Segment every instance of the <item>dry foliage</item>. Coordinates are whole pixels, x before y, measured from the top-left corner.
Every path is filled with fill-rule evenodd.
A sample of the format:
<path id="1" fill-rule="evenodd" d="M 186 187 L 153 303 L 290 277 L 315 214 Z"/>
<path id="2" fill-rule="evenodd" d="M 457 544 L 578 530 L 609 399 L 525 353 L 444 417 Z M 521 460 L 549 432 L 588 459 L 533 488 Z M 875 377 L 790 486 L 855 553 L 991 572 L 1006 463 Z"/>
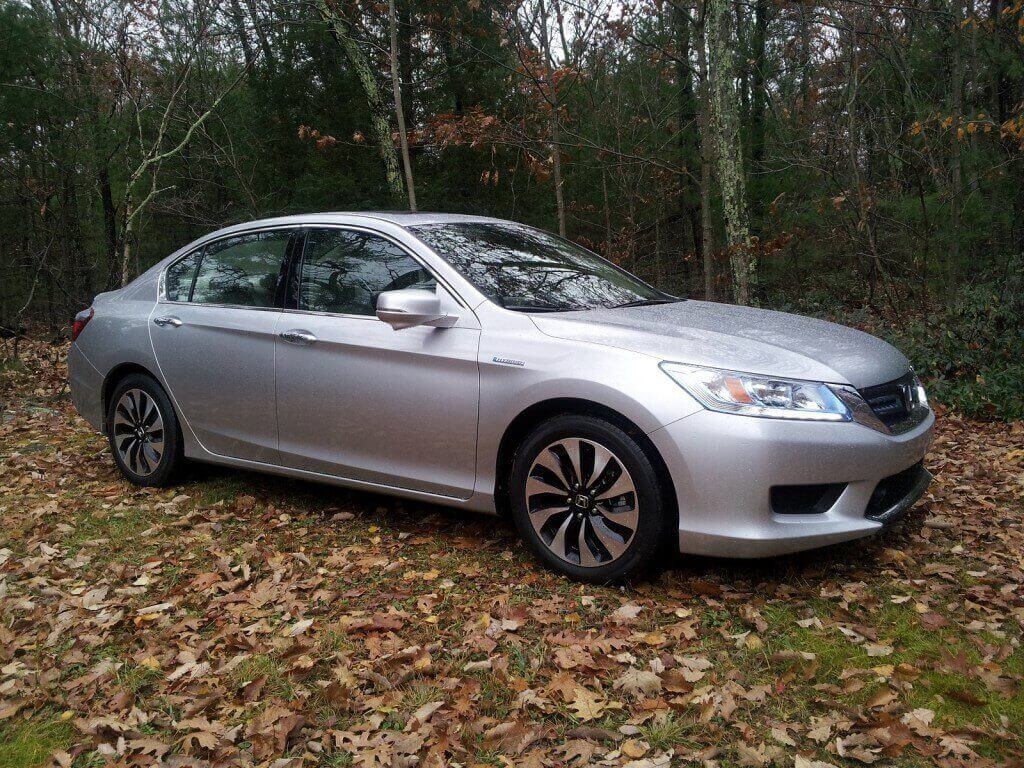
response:
<path id="1" fill-rule="evenodd" d="M 0 763 L 7 765 L 347 766 L 659 766 L 693 764 L 814 768 L 845 765 L 1021 766 L 1024 762 L 1024 653 L 1020 646 L 1024 616 L 1024 424 L 984 424 L 944 415 L 929 463 L 938 478 L 924 503 L 902 524 L 870 541 L 758 564 L 681 559 L 659 576 L 625 589 L 582 586 L 540 570 L 503 521 L 291 481 L 197 466 L 175 490 L 136 490 L 117 476 L 103 440 L 75 415 L 66 396 L 63 348 L 30 343 L 21 363 L 0 372 Z"/>

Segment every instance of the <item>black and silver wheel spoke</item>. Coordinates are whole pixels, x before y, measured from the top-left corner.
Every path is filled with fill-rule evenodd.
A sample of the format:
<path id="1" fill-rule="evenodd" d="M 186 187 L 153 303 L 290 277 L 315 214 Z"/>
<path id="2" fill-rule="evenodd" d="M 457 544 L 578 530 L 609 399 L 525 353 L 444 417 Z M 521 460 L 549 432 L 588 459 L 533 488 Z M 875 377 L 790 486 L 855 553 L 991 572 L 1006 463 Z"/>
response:
<path id="1" fill-rule="evenodd" d="M 162 415 L 154 398 L 140 389 L 130 389 L 121 395 L 114 409 L 113 432 L 113 443 L 124 465 L 133 473 L 140 476 L 147 476 L 156 471 L 160 464 L 164 451 L 164 427 Z"/>
<path id="2" fill-rule="evenodd" d="M 596 567 L 610 563 L 624 554 L 638 526 L 639 510 L 636 486 L 621 461 L 606 447 L 584 438 L 568 438 L 552 443 L 538 454 L 528 476 L 525 491 L 527 511 L 534 529 L 551 552 L 562 560 L 585 567 Z"/>

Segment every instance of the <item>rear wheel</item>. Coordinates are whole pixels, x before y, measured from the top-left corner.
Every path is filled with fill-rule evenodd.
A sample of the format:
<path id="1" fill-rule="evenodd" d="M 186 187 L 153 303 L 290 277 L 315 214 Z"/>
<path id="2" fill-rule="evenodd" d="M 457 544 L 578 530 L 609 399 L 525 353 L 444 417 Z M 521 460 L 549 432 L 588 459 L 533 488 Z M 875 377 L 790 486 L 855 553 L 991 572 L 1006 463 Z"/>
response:
<path id="1" fill-rule="evenodd" d="M 141 374 L 131 374 L 120 381 L 114 389 L 109 402 L 106 424 L 108 439 L 114 460 L 122 474 L 132 483 L 141 486 L 163 486 L 171 483 L 183 460 L 179 425 L 169 399 L 161 386 L 151 377 Z"/>
<path id="2" fill-rule="evenodd" d="M 654 467 L 640 445 L 618 426 L 594 417 L 566 415 L 546 422 L 527 437 L 514 459 L 509 487 L 511 506 L 516 525 L 527 544 L 548 567 L 582 581 L 600 583 L 615 581 L 635 574 L 654 562 L 665 525 L 664 502 Z"/>

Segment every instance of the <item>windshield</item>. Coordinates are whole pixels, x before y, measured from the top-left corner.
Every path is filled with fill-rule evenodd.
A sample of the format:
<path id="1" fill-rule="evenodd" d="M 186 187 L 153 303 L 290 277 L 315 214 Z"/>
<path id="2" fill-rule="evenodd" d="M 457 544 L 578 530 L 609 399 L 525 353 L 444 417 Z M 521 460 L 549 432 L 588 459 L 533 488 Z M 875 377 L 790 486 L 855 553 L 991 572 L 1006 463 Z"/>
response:
<path id="1" fill-rule="evenodd" d="M 535 229 L 511 223 L 446 223 L 410 227 L 414 234 L 432 248 L 489 298 L 505 308 L 522 311 L 556 311 L 614 307 L 668 302 L 676 299 L 652 287 L 593 253 L 568 241 Z"/>

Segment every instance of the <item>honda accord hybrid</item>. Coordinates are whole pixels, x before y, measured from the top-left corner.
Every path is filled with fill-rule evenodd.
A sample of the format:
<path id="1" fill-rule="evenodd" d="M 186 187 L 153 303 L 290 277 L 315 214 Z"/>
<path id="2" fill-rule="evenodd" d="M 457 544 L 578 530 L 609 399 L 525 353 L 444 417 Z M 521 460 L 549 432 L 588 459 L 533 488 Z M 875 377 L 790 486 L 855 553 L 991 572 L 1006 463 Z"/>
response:
<path id="1" fill-rule="evenodd" d="M 170 255 L 120 290 L 102 294 L 74 320 L 69 361 L 71 395 L 80 414 L 107 437 L 114 462 L 129 482 L 150 487 L 170 484 L 187 459 L 286 475 L 511 517 L 525 542 L 545 565 L 578 579 L 600 583 L 621 578 L 652 562 L 663 547 L 700 555 L 755 557 L 789 553 L 872 535 L 903 515 L 932 479 L 923 464 L 935 420 L 922 386 L 903 353 L 867 333 L 816 319 L 761 309 L 686 299 L 664 293 L 579 245 L 531 227 L 491 218 L 435 214 L 327 213 L 255 221 L 211 233 Z"/>

